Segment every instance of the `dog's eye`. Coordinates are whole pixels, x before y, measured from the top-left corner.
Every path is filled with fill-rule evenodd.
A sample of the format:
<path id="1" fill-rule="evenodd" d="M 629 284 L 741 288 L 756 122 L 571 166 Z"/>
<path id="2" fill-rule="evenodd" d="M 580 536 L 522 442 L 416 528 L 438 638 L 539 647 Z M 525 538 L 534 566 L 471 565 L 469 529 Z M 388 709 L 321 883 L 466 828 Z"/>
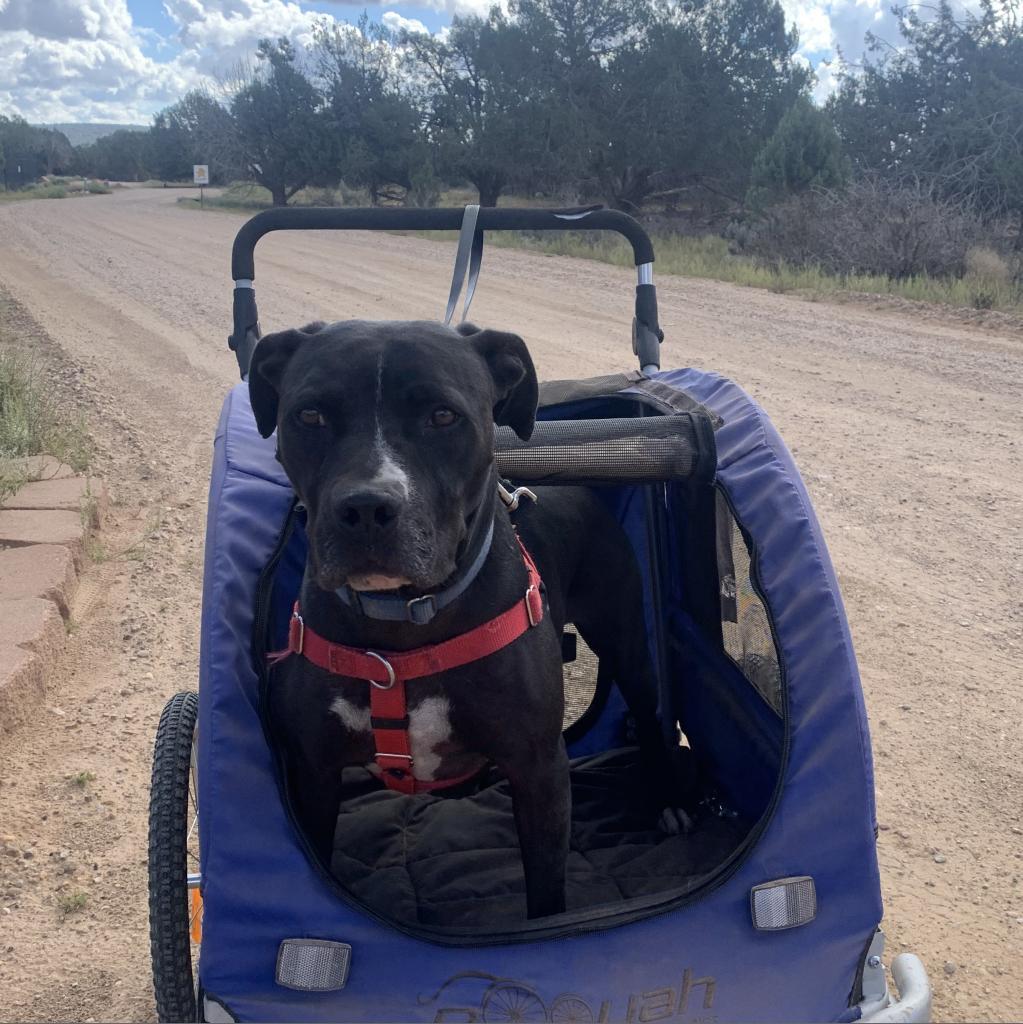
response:
<path id="1" fill-rule="evenodd" d="M 430 425 L 434 427 L 447 427 L 453 425 L 459 418 L 458 414 L 448 408 L 441 407 L 433 411 L 430 418 Z"/>
<path id="2" fill-rule="evenodd" d="M 320 427 L 325 426 L 325 420 L 321 413 L 316 409 L 302 409 L 298 415 L 298 419 L 303 425 L 313 427 Z"/>

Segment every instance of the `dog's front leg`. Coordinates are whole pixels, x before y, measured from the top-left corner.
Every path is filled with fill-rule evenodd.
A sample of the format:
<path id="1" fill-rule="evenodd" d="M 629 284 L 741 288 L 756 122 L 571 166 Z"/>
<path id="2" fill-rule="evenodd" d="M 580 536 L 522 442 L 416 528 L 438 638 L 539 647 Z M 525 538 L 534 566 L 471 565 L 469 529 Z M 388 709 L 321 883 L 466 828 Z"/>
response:
<path id="1" fill-rule="evenodd" d="M 568 758 L 561 735 L 551 750 L 532 749 L 530 757 L 502 767 L 509 780 L 525 876 L 528 918 L 540 918 L 565 911 L 565 884 L 571 820 L 571 800 Z"/>
<path id="2" fill-rule="evenodd" d="M 287 791 L 298 826 L 319 858 L 327 865 L 331 860 L 334 835 L 342 793 L 342 772 L 345 762 L 338 754 L 345 750 L 349 735 L 329 709 L 333 694 L 319 686 L 317 680 L 308 673 L 299 659 L 290 659 L 273 673 L 267 695 L 269 716 L 275 740 L 283 756 Z"/>
<path id="3" fill-rule="evenodd" d="M 337 766 L 331 771 L 322 771 L 319 765 L 310 765 L 306 759 L 300 759 L 301 766 L 295 778 L 296 785 L 291 786 L 291 794 L 297 819 L 307 839 L 318 857 L 327 865 L 331 863 L 335 831 L 337 823 L 342 793 L 342 776 L 341 767 Z"/>

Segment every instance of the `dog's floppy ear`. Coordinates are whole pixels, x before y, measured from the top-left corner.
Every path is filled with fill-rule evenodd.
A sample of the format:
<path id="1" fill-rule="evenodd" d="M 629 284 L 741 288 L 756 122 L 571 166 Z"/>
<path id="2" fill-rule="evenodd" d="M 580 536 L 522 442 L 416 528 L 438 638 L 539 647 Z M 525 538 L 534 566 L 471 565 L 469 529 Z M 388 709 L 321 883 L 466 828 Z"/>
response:
<path id="1" fill-rule="evenodd" d="M 248 377 L 250 402 L 259 432 L 264 437 L 270 437 L 277 425 L 279 387 L 285 368 L 299 346 L 324 326 L 323 322 L 313 322 L 300 329 L 293 329 L 266 335 L 259 340 L 251 358 Z"/>
<path id="2" fill-rule="evenodd" d="M 494 382 L 496 397 L 493 414 L 495 424 L 510 426 L 522 440 L 528 440 L 533 430 L 539 394 L 535 368 L 523 339 L 515 334 L 492 330 L 483 330 L 469 335 L 469 339 L 486 362 Z"/>

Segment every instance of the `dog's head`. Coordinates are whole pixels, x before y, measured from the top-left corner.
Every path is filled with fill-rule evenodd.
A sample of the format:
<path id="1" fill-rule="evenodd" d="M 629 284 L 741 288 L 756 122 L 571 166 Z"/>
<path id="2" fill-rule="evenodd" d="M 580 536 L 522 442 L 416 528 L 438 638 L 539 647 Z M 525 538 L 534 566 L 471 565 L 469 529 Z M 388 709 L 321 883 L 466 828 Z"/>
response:
<path id="1" fill-rule="evenodd" d="M 477 509 L 490 495 L 494 424 L 507 425 L 525 440 L 532 432 L 538 395 L 536 374 L 524 342 L 517 335 L 462 325 L 457 331 L 432 322 L 344 321 L 266 335 L 256 346 L 249 373 L 250 398 L 258 427 L 264 438 L 277 429 L 279 458 L 307 512 L 311 576 L 322 589 L 390 590 L 405 586 L 424 592 L 441 585 L 452 573 Z"/>

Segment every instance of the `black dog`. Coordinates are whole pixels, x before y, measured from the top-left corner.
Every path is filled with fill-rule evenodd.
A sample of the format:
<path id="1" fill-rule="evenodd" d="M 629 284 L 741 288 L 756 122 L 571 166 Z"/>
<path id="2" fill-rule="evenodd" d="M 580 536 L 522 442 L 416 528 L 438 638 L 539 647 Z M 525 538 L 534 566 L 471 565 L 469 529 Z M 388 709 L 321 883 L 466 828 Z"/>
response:
<path id="1" fill-rule="evenodd" d="M 509 426 L 525 440 L 532 432 L 539 391 L 527 347 L 517 335 L 463 326 L 458 332 L 431 322 L 346 322 L 269 334 L 256 347 L 250 374 L 250 395 L 258 426 L 265 437 L 277 429 L 278 456 L 308 514 L 309 554 L 290 648 L 306 656 L 285 658 L 274 670 L 268 711 L 286 757 L 297 814 L 314 846 L 329 859 L 340 800 L 342 767 L 362 764 L 405 793 L 468 778 L 491 761 L 509 780 L 525 873 L 529 917 L 563 912 L 570 815 L 568 763 L 562 736 L 563 694 L 560 632 L 571 621 L 623 688 L 645 748 L 655 754 L 658 781 L 670 792 L 674 773 L 656 723 L 639 573 L 624 533 L 603 506 L 584 488 L 549 488 L 515 514 L 515 524 L 543 579 L 547 602 L 528 592 L 531 577 L 507 510 L 500 500 L 493 456 L 495 424 Z M 371 713 L 370 692 L 387 690 L 394 653 L 431 647 L 458 636 L 488 636 L 486 624 L 517 608 L 522 634 L 485 656 L 407 681 L 404 712 Z M 357 648 L 356 661 L 316 661 L 313 642 Z M 346 674 L 355 663 L 371 665 L 377 676 Z M 390 729 L 408 745 L 390 746 Z"/>

